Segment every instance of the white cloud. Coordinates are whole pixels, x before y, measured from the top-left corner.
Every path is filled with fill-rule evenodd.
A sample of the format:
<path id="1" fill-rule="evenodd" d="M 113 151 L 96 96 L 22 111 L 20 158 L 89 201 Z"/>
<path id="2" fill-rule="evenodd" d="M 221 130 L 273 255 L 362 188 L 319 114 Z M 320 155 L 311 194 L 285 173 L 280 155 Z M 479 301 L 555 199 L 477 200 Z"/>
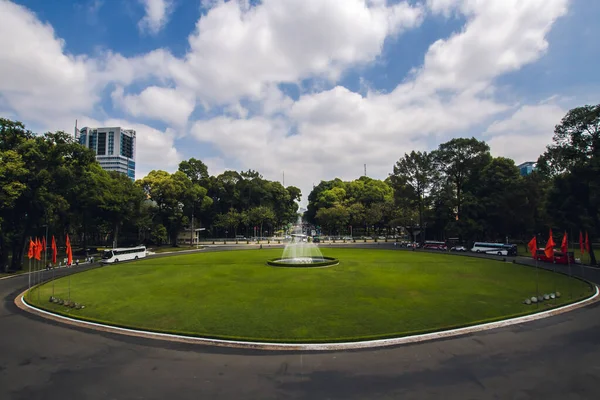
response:
<path id="1" fill-rule="evenodd" d="M 548 47 L 546 36 L 556 19 L 566 14 L 568 0 L 427 0 L 427 12 L 441 15 L 463 14 L 468 20 L 461 31 L 430 45 L 422 64 L 389 94 L 366 90 L 365 96 L 340 86 L 325 90 L 317 84 L 295 102 L 278 88 L 280 83 L 300 84 L 306 78 L 332 86 L 349 68 L 374 63 L 380 56 L 385 40 L 420 24 L 426 12 L 423 6 L 377 0 L 264 0 L 252 8 L 247 1 L 203 1 L 206 12 L 197 22 L 195 31 L 190 34 L 188 54 L 179 59 L 164 48 L 127 58 L 110 52 L 91 58 L 68 55 L 51 27 L 40 22 L 33 13 L 20 6 L 0 0 L 0 14 L 8 17 L 0 27 L 0 108 L 15 112 L 20 118 L 45 124 L 49 129 L 71 129 L 73 121 L 81 115 L 95 116 L 98 124 L 116 124 L 138 130 L 138 176 L 155 168 L 174 170 L 182 156 L 175 148 L 176 133 L 180 135 L 198 103 L 205 109 L 224 110 L 221 115 L 208 120 L 192 121 L 191 135 L 200 142 L 211 144 L 222 153 L 206 160 L 213 174 L 225 168 L 228 162 L 245 169 L 257 169 L 269 179 L 279 179 L 285 169 L 286 184 L 299 186 L 307 195 L 313 183 L 338 176 L 349 180 L 361 175 L 366 162 L 369 175 L 383 179 L 406 150 L 426 149 L 433 138 L 437 143 L 473 128 L 514 107 L 496 100 L 495 78 L 540 59 Z M 510 155 L 520 161 L 540 153 L 551 138 L 553 126 L 565 112 L 548 104 L 522 107 L 507 120 L 494 122 L 487 131 L 494 154 Z M 99 106 L 100 94 L 110 84 L 116 87 L 112 93 L 113 106 L 120 107 L 132 118 L 112 121 Z M 161 1 L 143 24 L 151 32 L 158 32 L 168 19 L 172 1 Z M 161 131 L 135 122 L 136 117 L 164 121 L 171 127 Z M 537 144 L 542 142 L 541 149 L 523 150 Z M 509 146 L 522 141 L 526 146 Z"/>
<path id="2" fill-rule="evenodd" d="M 486 82 L 502 74 L 515 70 L 537 59 L 546 51 L 548 44 L 545 38 L 555 20 L 567 13 L 568 0 L 510 0 L 492 1 L 470 0 L 429 0 L 429 6 L 435 11 L 447 13 L 455 8 L 467 16 L 468 22 L 462 31 L 453 35 L 448 39 L 441 39 L 432 44 L 427 54 L 423 65 L 418 74 L 416 83 L 430 90 L 463 89 L 475 84 Z"/>
<path id="3" fill-rule="evenodd" d="M 125 120 L 116 120 L 108 117 L 90 118 L 100 97 L 100 92 L 109 81 L 131 82 L 136 75 L 151 68 L 158 72 L 157 65 L 162 65 L 168 55 L 160 50 L 150 53 L 131 62 L 116 63 L 65 54 L 63 41 L 56 37 L 52 27 L 39 21 L 35 14 L 23 7 L 6 1 L 0 1 L 0 14 L 5 17 L 0 25 L 0 104 L 5 110 L 2 115 L 22 120 L 31 128 L 41 131 L 62 130 L 72 134 L 76 118 L 80 126 L 120 126 L 138 131 L 137 176 L 154 168 L 175 169 L 181 157 L 174 145 L 174 134 L 172 130 L 160 131 L 149 126 Z M 187 120 L 185 99 L 190 97 L 184 96 L 174 99 L 173 93 L 163 90 L 156 91 L 173 102 L 165 106 L 172 106 L 174 102 L 182 107 L 172 111 L 179 116 L 171 119 Z M 153 96 L 146 96 L 126 98 L 136 106 L 156 107 L 156 103 L 149 101 Z M 123 59 L 109 53 L 107 59 Z M 163 110 L 157 110 L 158 114 L 168 119 Z M 145 111 L 137 110 L 140 115 L 145 115 Z M 147 89 L 144 93 L 154 93 Z"/>
<path id="4" fill-rule="evenodd" d="M 272 120 L 263 116 L 247 119 L 216 118 L 196 124 L 195 137 L 210 142 L 226 154 L 238 160 L 246 168 L 258 169 L 271 179 L 277 179 L 285 168 L 288 183 L 298 185 L 307 195 L 314 180 L 338 177 L 349 179 L 361 176 L 363 163 L 367 163 L 369 176 L 385 177 L 392 169 L 393 164 L 406 151 L 427 147 L 427 138 L 434 137 L 439 142 L 485 122 L 498 113 L 509 110 L 512 106 L 494 101 L 494 79 L 507 72 L 515 70 L 543 55 L 547 45 L 545 37 L 553 22 L 566 12 L 566 1 L 530 1 L 517 7 L 515 1 L 475 1 L 456 2 L 458 9 L 445 8 L 438 2 L 442 10 L 464 12 L 469 19 L 463 30 L 447 39 L 434 43 L 426 54 L 424 63 L 413 76 L 388 95 L 370 92 L 365 97 L 341 87 L 305 95 L 289 107 L 285 119 Z"/>
<path id="5" fill-rule="evenodd" d="M 551 143 L 555 127 L 566 114 L 566 110 L 555 104 L 541 104 L 537 105 L 527 105 L 523 106 L 510 116 L 505 119 L 493 122 L 484 133 L 485 138 L 492 137 L 487 140 L 494 155 L 512 158 L 517 163 L 528 161 L 535 161 L 545 151 L 545 147 Z"/>
<path id="6" fill-rule="evenodd" d="M 227 170 L 232 169 L 228 167 L 224 159 L 220 157 L 210 157 L 202 160 L 204 162 L 208 169 L 209 174 L 213 176 L 217 176 Z"/>
<path id="7" fill-rule="evenodd" d="M 389 6 L 382 3 L 368 5 L 364 0 L 265 0 L 261 4 L 251 8 L 240 1 L 218 2 L 198 21 L 195 32 L 189 37 L 190 51 L 186 56 L 186 71 L 181 70 L 173 76 L 179 84 L 192 87 L 202 99 L 214 103 L 232 102 L 243 96 L 259 97 L 266 85 L 281 82 L 295 82 L 311 76 L 322 76 L 335 81 L 347 67 L 372 61 L 380 54 L 385 38 L 417 25 L 422 21 L 422 10 L 405 2 Z"/>
<path id="8" fill-rule="evenodd" d="M 183 90 L 151 86 L 146 88 L 138 95 L 124 95 L 124 91 L 122 87 L 117 87 L 113 92 L 111 96 L 114 102 L 118 105 L 122 106 L 126 112 L 135 117 L 148 117 L 167 122 L 176 126 L 182 126 L 186 124 L 189 117 L 195 107 L 195 99 L 193 95 Z"/>
<path id="9" fill-rule="evenodd" d="M 138 0 L 144 5 L 145 13 L 144 17 L 138 22 L 138 28 L 143 32 L 148 32 L 153 35 L 156 34 L 167 24 L 169 17 L 173 10 L 173 0 Z"/>
<path id="10" fill-rule="evenodd" d="M 92 78 L 94 67 L 88 58 L 66 55 L 63 51 L 63 41 L 57 38 L 52 27 L 39 21 L 35 15 L 23 7 L 6 1 L 0 1 L 0 13 L 3 17 L 0 26 L 0 96 L 11 109 L 16 110 L 21 118 L 36 121 L 47 121 L 71 112 L 83 112 L 90 109 L 99 97 Z"/>

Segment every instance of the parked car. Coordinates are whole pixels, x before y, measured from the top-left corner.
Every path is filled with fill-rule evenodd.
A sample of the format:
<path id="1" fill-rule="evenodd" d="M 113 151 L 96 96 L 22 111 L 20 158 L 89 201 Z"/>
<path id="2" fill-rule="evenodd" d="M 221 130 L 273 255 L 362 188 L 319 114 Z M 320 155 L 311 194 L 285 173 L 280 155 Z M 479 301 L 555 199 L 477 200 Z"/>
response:
<path id="1" fill-rule="evenodd" d="M 573 252 L 567 252 L 566 254 L 560 251 L 554 250 L 553 257 L 550 258 L 545 255 L 545 249 L 538 249 L 536 253 L 536 257 L 535 258 L 539 261 L 548 262 L 552 262 L 558 264 L 568 264 L 569 262 L 573 264 L 576 263 Z"/>
<path id="2" fill-rule="evenodd" d="M 430 250 L 437 250 L 444 251 L 448 248 L 444 245 L 438 244 L 424 244 L 423 247 L 424 251 L 425 249 Z"/>
<path id="3" fill-rule="evenodd" d="M 462 246 L 455 246 L 451 248 L 450 251 L 461 252 L 465 252 L 467 251 L 466 247 Z"/>

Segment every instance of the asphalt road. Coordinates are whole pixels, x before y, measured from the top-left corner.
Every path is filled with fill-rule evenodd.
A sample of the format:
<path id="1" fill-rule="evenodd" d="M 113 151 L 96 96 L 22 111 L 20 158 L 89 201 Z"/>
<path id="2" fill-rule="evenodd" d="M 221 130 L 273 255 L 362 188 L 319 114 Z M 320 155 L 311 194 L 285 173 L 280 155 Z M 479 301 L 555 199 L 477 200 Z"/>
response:
<path id="1" fill-rule="evenodd" d="M 0 399 L 262 399 L 600 399 L 600 305 L 596 304 L 576 311 L 538 321 L 456 338 L 384 349 L 319 353 L 279 353 L 226 349 L 165 342 L 100 333 L 68 327 L 41 319 L 17 309 L 13 302 L 16 295 L 27 286 L 27 276 L 0 281 L 0 295 L 3 301 L 0 311 Z M 589 279 L 598 279 L 597 270 L 582 269 Z"/>

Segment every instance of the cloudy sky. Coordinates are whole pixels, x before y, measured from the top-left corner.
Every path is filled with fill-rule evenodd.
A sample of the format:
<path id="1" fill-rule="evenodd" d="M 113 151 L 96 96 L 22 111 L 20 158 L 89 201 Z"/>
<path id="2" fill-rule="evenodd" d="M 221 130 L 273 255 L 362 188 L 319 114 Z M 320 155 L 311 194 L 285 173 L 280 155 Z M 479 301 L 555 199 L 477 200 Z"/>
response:
<path id="1" fill-rule="evenodd" d="M 494 155 L 512 157 L 517 163 L 536 159 L 552 138 L 553 128 L 570 107 L 600 102 L 600 79 L 596 71 L 600 55 L 600 0 L 295 0 L 82 0 L 78 1 L 0 0 L 0 115 L 25 122 L 32 131 L 73 130 L 76 118 L 81 126 L 117 125 L 137 130 L 137 179 L 154 169 L 175 170 L 182 159 L 201 158 L 215 175 L 227 169 L 260 171 L 267 179 L 280 180 L 285 170 L 285 184 L 301 187 L 305 196 L 321 179 L 354 179 L 362 175 L 364 163 L 370 177 L 385 178 L 401 155 L 413 149 L 428 150 L 453 137 L 474 136 L 489 142 Z"/>

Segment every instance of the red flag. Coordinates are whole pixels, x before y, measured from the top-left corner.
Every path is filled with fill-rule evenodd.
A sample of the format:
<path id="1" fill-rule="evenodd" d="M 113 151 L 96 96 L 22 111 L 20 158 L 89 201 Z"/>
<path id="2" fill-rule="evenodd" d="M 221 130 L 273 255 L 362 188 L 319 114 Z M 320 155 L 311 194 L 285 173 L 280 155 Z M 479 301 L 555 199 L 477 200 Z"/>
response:
<path id="1" fill-rule="evenodd" d="M 566 231 L 565 231 L 561 245 L 561 251 L 566 255 L 568 251 L 568 237 Z"/>
<path id="2" fill-rule="evenodd" d="M 554 252 L 555 242 L 553 241 L 552 230 L 550 229 L 549 233 L 549 237 L 547 243 L 545 247 L 545 254 L 547 258 L 553 258 L 554 256 Z"/>
<path id="3" fill-rule="evenodd" d="M 585 248 L 589 255 L 590 251 L 590 245 L 588 233 L 586 230 L 585 243 Z"/>
<path id="4" fill-rule="evenodd" d="M 56 264 L 57 260 L 57 248 L 55 239 L 53 234 L 51 243 L 52 255 L 52 263 L 55 264 Z"/>
<path id="5" fill-rule="evenodd" d="M 531 252 L 533 258 L 535 258 L 535 257 L 537 250 L 537 240 L 535 236 L 534 236 L 530 242 L 528 244 L 529 251 Z"/>
<path id="6" fill-rule="evenodd" d="M 44 255 L 46 252 L 47 246 L 46 239 L 44 236 L 42 239 L 42 251 Z"/>
<path id="7" fill-rule="evenodd" d="M 583 235 L 581 231 L 580 232 L 579 240 L 580 246 L 580 250 L 582 255 L 583 255 L 585 251 Z"/>
<path id="8" fill-rule="evenodd" d="M 30 239 L 28 253 L 28 255 L 27 253 L 29 259 L 33 258 L 35 253 L 35 243 Z"/>
<path id="9" fill-rule="evenodd" d="M 66 236 L 66 245 L 67 261 L 67 265 L 71 265 L 72 263 L 72 252 L 70 240 L 68 234 Z"/>
<path id="10" fill-rule="evenodd" d="M 40 241 L 39 238 L 36 238 L 35 258 L 37 261 L 41 260 L 41 250 L 42 246 Z"/>

